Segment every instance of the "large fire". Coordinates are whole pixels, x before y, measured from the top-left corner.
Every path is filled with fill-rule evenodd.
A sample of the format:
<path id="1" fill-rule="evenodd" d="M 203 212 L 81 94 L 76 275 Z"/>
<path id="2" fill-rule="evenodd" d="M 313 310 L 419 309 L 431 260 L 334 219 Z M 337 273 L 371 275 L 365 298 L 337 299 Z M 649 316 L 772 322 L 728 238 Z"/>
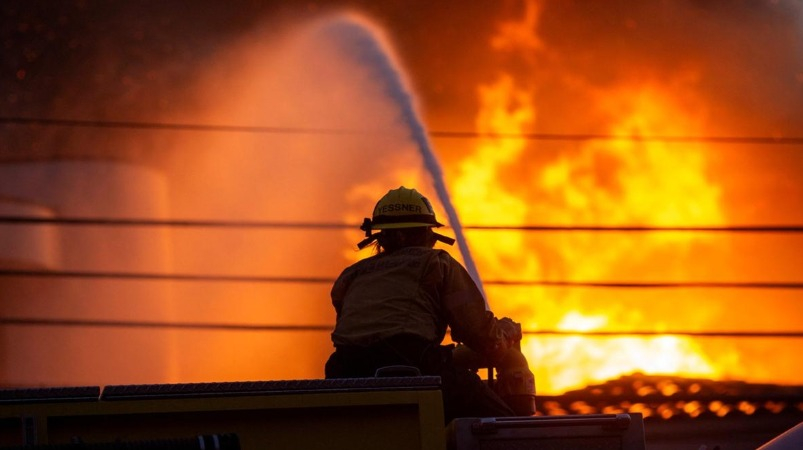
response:
<path id="1" fill-rule="evenodd" d="M 601 2 L 525 2 L 484 2 L 475 9 L 436 2 L 421 8 L 365 7 L 377 17 L 306 4 L 295 14 L 243 7 L 249 29 L 203 8 L 218 28 L 182 30 L 151 8 L 139 15 L 76 5 L 27 11 L 41 26 L 10 9 L 4 16 L 16 34 L 6 43 L 17 55 L 16 77 L 7 79 L 9 116 L 88 120 L 81 127 L 8 125 L 0 197 L 14 211 L 32 208 L 61 216 L 176 220 L 193 226 L 53 226 L 59 239 L 43 234 L 42 243 L 62 245 L 40 262 L 53 271 L 99 273 L 99 278 L 4 278 L 1 291 L 5 365 L 0 363 L 0 385 L 67 385 L 318 378 L 332 346 L 327 331 L 335 319 L 328 297 L 329 282 L 345 265 L 368 255 L 353 249 L 362 236 L 356 228 L 382 193 L 401 184 L 420 188 L 440 209 L 431 168 L 424 164 L 410 124 L 388 84 L 412 75 L 409 94 L 424 105 L 419 117 L 430 133 L 492 311 L 521 322 L 527 333 L 522 344 L 535 373 L 539 394 L 559 393 L 634 372 L 777 383 L 800 383 L 801 364 L 793 351 L 799 342 L 803 304 L 796 289 L 610 288 L 577 284 L 724 281 L 800 283 L 800 235 L 650 231 L 522 230 L 525 225 L 664 227 L 801 223 L 801 162 L 796 141 L 801 118 L 798 6 L 773 1 L 759 6 L 655 2 L 600 7 Z M 723 146 L 706 139 L 660 140 L 656 136 L 765 136 L 757 143 Z M 50 177 L 14 178 L 52 166 L 75 184 L 63 188 Z M 118 190 L 108 195 L 75 166 L 107 178 Z M 114 274 L 156 274 L 155 279 L 116 280 Z M 768 136 L 794 137 L 783 145 L 765 145 Z M 473 139 L 454 139 L 474 119 Z M 183 18 L 183 7 L 165 1 L 166 11 Z M 108 26 L 130 18 L 141 17 L 138 26 Z M 750 331 L 775 333 L 784 339 L 749 336 Z M 0 258 L 18 265 L 26 259 L 4 253 Z M 447 17 L 463 25 L 439 29 Z M 11 232 L 37 226 L 5 224 Z M 250 226 L 206 226 L 217 221 Z M 116 127 L 130 121 L 143 127 Z"/>
<path id="2" fill-rule="evenodd" d="M 539 143 L 512 136 L 524 136 L 537 118 L 535 93 L 516 85 L 515 74 L 505 74 L 478 89 L 480 108 L 476 125 L 479 138 L 471 155 L 463 159 L 452 174 L 452 191 L 465 225 L 508 225 L 512 230 L 470 232 L 470 240 L 484 280 L 544 280 L 595 281 L 630 280 L 657 272 L 683 281 L 686 270 L 660 257 L 669 247 L 678 252 L 705 238 L 701 236 L 660 233 L 645 235 L 626 234 L 557 233 L 545 240 L 514 228 L 530 224 L 683 226 L 696 224 L 717 225 L 725 223 L 717 186 L 707 179 L 703 144 L 688 144 L 681 149 L 663 142 L 641 141 L 630 137 L 703 134 L 704 116 L 673 99 L 665 87 L 648 83 L 634 84 L 594 94 L 596 108 L 609 119 L 609 134 L 622 140 L 590 140 L 546 157 L 539 155 Z M 674 374 L 717 377 L 723 370 L 710 360 L 692 339 L 675 336 L 635 337 L 529 336 L 523 341 L 523 349 L 533 363 L 540 392 L 559 392 L 634 372 Z M 646 330 L 659 331 L 662 327 L 647 298 L 638 309 L 623 311 L 621 305 L 605 301 L 593 291 L 501 286 L 489 290 L 491 306 L 498 314 L 510 314 L 532 333 L 545 330 L 568 332 Z M 494 42 L 496 46 L 538 48 L 538 39 L 522 31 L 522 26 L 532 26 L 537 15 L 531 6 L 522 25 L 505 24 Z"/>

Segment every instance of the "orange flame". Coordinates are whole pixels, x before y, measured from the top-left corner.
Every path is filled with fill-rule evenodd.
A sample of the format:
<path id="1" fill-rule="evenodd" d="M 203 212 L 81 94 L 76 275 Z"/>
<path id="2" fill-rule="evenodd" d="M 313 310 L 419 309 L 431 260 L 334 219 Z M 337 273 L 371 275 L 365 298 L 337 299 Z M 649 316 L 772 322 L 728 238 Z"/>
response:
<path id="1" fill-rule="evenodd" d="M 506 74 L 479 89 L 480 108 L 476 125 L 481 137 L 472 155 L 463 160 L 453 175 L 452 192 L 465 224 L 522 225 L 536 223 L 580 224 L 713 225 L 725 223 L 719 189 L 707 179 L 703 144 L 689 144 L 681 148 L 658 141 L 637 140 L 628 137 L 701 134 L 705 116 L 669 94 L 665 87 L 644 81 L 593 94 L 593 106 L 609 119 L 609 134 L 628 138 L 617 140 L 593 140 L 551 157 L 537 154 L 527 141 L 506 136 L 525 133 L 536 119 L 533 93 L 518 86 L 513 75 Z M 588 233 L 559 233 L 547 239 L 520 231 L 473 232 L 469 238 L 484 279 L 521 280 L 557 279 L 580 281 L 613 281 L 655 276 L 683 280 L 689 276 L 682 264 L 668 262 L 661 259 L 692 254 L 696 246 L 707 245 L 703 237 L 668 233 L 642 235 L 612 234 L 601 236 Z M 539 392 L 555 393 L 635 372 L 718 377 L 739 359 L 732 354 L 713 363 L 694 339 L 674 336 L 594 338 L 579 336 L 528 337 L 521 343 L 535 373 Z M 654 330 L 666 329 L 659 319 L 663 311 L 645 300 L 637 310 L 596 298 L 596 292 L 577 290 L 562 292 L 542 287 L 497 287 L 489 292 L 491 308 L 499 315 L 510 315 L 527 330 L 588 331 Z M 522 26 L 532 26 L 537 13 L 532 3 L 521 26 L 502 26 L 502 33 L 493 42 L 498 49 L 514 49 L 516 38 L 528 49 L 540 48 L 539 40 L 522 32 Z M 688 322 L 703 321 L 705 314 Z"/>

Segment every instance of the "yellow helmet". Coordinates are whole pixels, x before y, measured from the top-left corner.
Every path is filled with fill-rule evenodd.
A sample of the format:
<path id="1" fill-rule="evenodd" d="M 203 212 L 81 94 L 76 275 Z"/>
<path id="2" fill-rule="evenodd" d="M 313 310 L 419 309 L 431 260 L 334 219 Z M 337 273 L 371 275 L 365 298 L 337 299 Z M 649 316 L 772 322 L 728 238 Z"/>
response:
<path id="1" fill-rule="evenodd" d="M 397 189 L 391 190 L 378 201 L 374 209 L 371 223 L 373 229 L 385 229 L 419 227 L 423 226 L 434 227 L 443 226 L 435 219 L 435 213 L 429 201 L 415 189 L 409 189 L 402 186 Z"/>
<path id="2" fill-rule="evenodd" d="M 428 199 L 415 190 L 402 186 L 397 189 L 390 190 L 378 201 L 374 209 L 372 219 L 366 218 L 360 228 L 365 232 L 366 238 L 358 244 L 358 248 L 362 249 L 376 239 L 376 234 L 372 234 L 372 230 L 394 229 L 418 227 L 439 227 L 444 226 L 436 220 L 434 209 Z M 454 239 L 435 233 L 437 240 L 441 241 L 450 245 L 454 244 Z"/>

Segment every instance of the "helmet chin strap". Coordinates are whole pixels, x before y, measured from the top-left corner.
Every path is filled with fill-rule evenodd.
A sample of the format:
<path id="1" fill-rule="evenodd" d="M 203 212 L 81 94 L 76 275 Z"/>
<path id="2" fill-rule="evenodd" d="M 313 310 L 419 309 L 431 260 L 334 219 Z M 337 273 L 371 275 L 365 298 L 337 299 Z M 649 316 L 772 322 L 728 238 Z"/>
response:
<path id="1" fill-rule="evenodd" d="M 365 232 L 366 238 L 357 244 L 358 249 L 362 250 L 364 248 L 369 245 L 377 239 L 377 235 L 372 233 L 372 222 L 370 218 L 364 218 L 363 224 L 359 228 Z"/>
<path id="2" fill-rule="evenodd" d="M 435 236 L 437 241 L 439 241 L 451 246 L 452 245 L 457 241 L 453 238 L 449 237 L 446 236 L 433 231 L 433 233 Z"/>
<path id="3" fill-rule="evenodd" d="M 372 222 L 370 218 L 365 218 L 362 225 L 359 228 L 365 232 L 366 238 L 358 243 L 356 247 L 361 250 L 376 240 L 379 233 L 372 234 Z M 455 243 L 455 239 L 438 233 L 433 231 L 436 241 L 439 241 L 448 245 L 452 245 Z"/>
<path id="4" fill-rule="evenodd" d="M 372 243 L 373 242 L 377 239 L 376 235 L 373 235 L 361 241 L 357 244 L 358 249 L 361 250 Z"/>

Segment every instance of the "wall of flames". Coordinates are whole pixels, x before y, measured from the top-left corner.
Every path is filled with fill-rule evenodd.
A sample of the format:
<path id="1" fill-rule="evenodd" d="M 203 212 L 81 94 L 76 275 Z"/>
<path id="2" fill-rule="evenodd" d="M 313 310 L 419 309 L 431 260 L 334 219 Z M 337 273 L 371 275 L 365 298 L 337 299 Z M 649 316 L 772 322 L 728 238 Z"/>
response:
<path id="1" fill-rule="evenodd" d="M 454 174 L 454 195 L 466 224 L 525 226 L 535 223 L 671 226 L 695 224 L 722 225 L 725 221 L 716 186 L 706 178 L 703 146 L 693 144 L 679 152 L 664 144 L 628 141 L 588 142 L 544 165 L 534 164 L 528 153 L 539 150 L 525 140 L 494 136 L 523 135 L 536 115 L 533 94 L 517 89 L 514 78 L 508 75 L 478 89 L 481 107 L 476 128 L 482 136 L 472 155 L 463 160 Z M 694 245 L 706 245 L 707 237 L 660 233 L 644 236 L 622 233 L 611 235 L 565 232 L 539 240 L 526 231 L 474 232 L 469 235 L 484 277 L 491 280 L 615 281 L 632 279 L 646 272 L 638 266 L 664 266 L 663 275 L 683 279 L 686 271 L 670 261 L 661 260 L 661 253 L 669 251 L 669 258 L 684 255 Z M 598 339 L 568 335 L 561 338 L 527 337 L 523 343 L 525 353 L 538 363 L 533 367 L 543 392 L 560 392 L 635 372 L 718 377 L 729 368 L 716 365 L 691 338 L 665 336 L 646 338 L 622 337 Z M 637 309 L 624 310 L 618 301 L 597 300 L 595 292 L 587 290 L 519 289 L 496 288 L 492 307 L 515 316 L 526 330 L 595 331 L 659 330 L 663 313 L 654 311 L 647 298 Z M 618 92 L 610 92 L 606 107 L 611 108 L 611 135 L 697 135 L 700 127 L 667 118 L 692 117 L 652 86 L 631 86 Z"/>
<path id="2" fill-rule="evenodd" d="M 583 107 L 604 126 L 599 134 L 623 139 L 586 139 L 560 144 L 523 138 L 539 120 L 538 94 L 527 73 L 501 70 L 496 79 L 478 86 L 477 138 L 470 151 L 450 170 L 451 189 L 465 224 L 524 226 L 533 224 L 679 226 L 726 226 L 730 220 L 720 184 L 711 173 L 710 161 L 716 150 L 704 142 L 672 143 L 638 139 L 643 136 L 705 136 L 711 133 L 706 105 L 697 89 L 695 70 L 687 69 L 668 82 L 643 76 L 601 88 L 567 80 L 590 101 Z M 740 346 L 728 338 L 705 340 L 679 335 L 592 337 L 581 333 L 601 331 L 701 331 L 721 329 L 731 307 L 709 299 L 717 294 L 693 289 L 661 294 L 647 288 L 636 293 L 602 289 L 493 286 L 489 290 L 493 310 L 522 322 L 524 329 L 537 332 L 525 337 L 523 349 L 533 363 L 539 390 L 553 394 L 631 373 L 666 374 L 717 379 L 791 380 L 787 361 L 767 370 L 759 345 Z M 625 233 L 501 231 L 474 230 L 468 235 L 485 280 L 608 281 L 688 281 L 726 278 L 731 270 L 727 258 L 734 240 L 709 233 Z M 489 44 L 499 52 L 520 53 L 538 70 L 537 60 L 549 51 L 538 35 L 540 5 L 530 0 L 519 18 L 501 23 Z M 579 332 L 558 337 L 539 335 L 537 331 Z M 755 302 L 755 297 L 737 295 L 730 301 Z M 713 267 L 699 267 L 705 261 L 715 263 Z M 767 326 L 759 320 L 752 325 Z"/>

